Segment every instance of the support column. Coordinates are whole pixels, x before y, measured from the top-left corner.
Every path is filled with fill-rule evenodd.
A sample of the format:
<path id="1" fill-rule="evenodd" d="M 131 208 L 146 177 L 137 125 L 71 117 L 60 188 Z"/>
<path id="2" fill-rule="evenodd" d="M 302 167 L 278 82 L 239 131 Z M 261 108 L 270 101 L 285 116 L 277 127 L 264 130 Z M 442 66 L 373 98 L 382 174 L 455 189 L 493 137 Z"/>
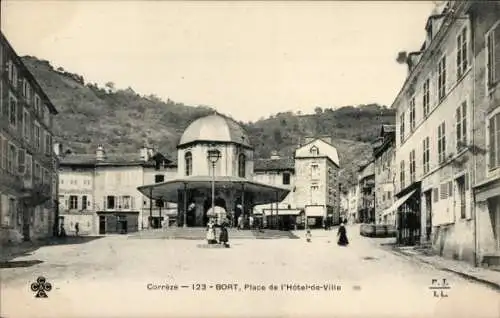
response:
<path id="1" fill-rule="evenodd" d="M 279 223 L 280 225 L 279 218 L 279 194 L 277 190 L 276 192 L 276 222 L 275 220 L 278 230 L 279 228 Z"/>
<path id="2" fill-rule="evenodd" d="M 184 190 L 183 199 L 184 203 L 183 220 L 183 227 L 186 228 L 187 226 L 187 183 L 184 183 Z"/>
<path id="3" fill-rule="evenodd" d="M 153 209 L 152 192 L 152 188 L 150 188 L 150 215 L 148 224 L 149 224 L 148 228 L 151 229 L 152 227 L 152 223 Z"/>
<path id="4" fill-rule="evenodd" d="M 242 212 L 244 216 L 245 214 L 245 192 L 244 183 L 241 184 L 241 189 L 242 193 L 241 198 Z"/>
<path id="5" fill-rule="evenodd" d="M 159 228 L 160 228 L 164 227 L 162 225 L 161 215 L 162 217 L 161 211 L 162 213 L 162 206 L 164 203 L 162 198 L 159 200 L 161 201 L 161 205 L 159 207 L 159 220 L 158 218 L 159 222 L 158 220 L 159 224 Z"/>

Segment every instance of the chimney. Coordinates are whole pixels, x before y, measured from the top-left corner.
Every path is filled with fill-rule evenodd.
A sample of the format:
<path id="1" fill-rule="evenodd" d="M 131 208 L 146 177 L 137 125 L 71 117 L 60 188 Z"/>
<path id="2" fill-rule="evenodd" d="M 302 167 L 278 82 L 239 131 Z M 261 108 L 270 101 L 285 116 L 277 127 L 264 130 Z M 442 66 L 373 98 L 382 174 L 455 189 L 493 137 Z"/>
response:
<path id="1" fill-rule="evenodd" d="M 96 151 L 96 160 L 99 161 L 100 161 L 104 160 L 105 154 L 104 148 L 103 148 L 102 144 L 99 144 Z"/>
<path id="2" fill-rule="evenodd" d="M 271 152 L 270 160 L 271 159 L 276 160 L 276 159 L 280 159 L 280 157 L 278 153 L 279 152 L 275 150 Z"/>
<path id="3" fill-rule="evenodd" d="M 149 155 L 149 149 L 145 146 L 140 149 L 140 159 L 145 162 L 148 161 L 150 156 Z"/>

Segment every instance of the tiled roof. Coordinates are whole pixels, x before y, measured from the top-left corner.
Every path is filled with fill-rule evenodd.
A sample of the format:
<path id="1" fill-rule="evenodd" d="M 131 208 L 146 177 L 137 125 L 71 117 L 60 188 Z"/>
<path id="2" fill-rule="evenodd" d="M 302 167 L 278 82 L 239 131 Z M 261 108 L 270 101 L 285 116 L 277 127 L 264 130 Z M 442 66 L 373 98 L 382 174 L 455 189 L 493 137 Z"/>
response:
<path id="1" fill-rule="evenodd" d="M 292 158 L 280 158 L 278 159 L 256 159 L 254 162 L 254 171 L 259 171 L 280 170 L 294 170 L 294 159 Z"/>
<path id="2" fill-rule="evenodd" d="M 60 165 L 139 165 L 143 164 L 150 165 L 155 165 L 154 161 L 151 160 L 146 163 L 141 159 L 139 153 L 114 153 L 110 154 L 105 154 L 104 160 L 98 161 L 96 159 L 96 154 L 68 154 L 60 159 Z M 169 165 L 174 164 L 168 159 L 166 159 Z"/>

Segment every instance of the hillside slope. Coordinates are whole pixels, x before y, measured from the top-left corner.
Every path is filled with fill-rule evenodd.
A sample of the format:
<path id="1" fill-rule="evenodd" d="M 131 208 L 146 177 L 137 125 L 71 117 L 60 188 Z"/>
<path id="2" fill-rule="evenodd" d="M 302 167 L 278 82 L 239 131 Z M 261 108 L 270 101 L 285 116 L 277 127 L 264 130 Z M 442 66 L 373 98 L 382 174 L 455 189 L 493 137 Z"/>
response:
<path id="1" fill-rule="evenodd" d="M 168 156 L 175 160 L 175 147 L 184 129 L 195 119 L 213 113 L 214 109 L 204 106 L 189 106 L 169 100 L 165 102 L 154 96 L 141 96 L 129 88 L 125 90 L 115 90 L 111 84 L 104 88 L 86 82 L 81 76 L 66 71 L 61 68 L 55 69 L 48 61 L 40 60 L 34 57 L 27 56 L 22 58 L 60 112 L 55 121 L 56 139 L 71 148 L 76 152 L 93 152 L 97 144 L 101 143 L 110 151 L 133 152 L 146 143 L 158 145 L 159 149 Z M 377 137 L 381 124 L 392 124 L 394 120 L 394 110 L 374 104 L 356 107 L 348 106 L 334 110 L 317 108 L 315 114 L 301 115 L 290 112 L 281 113 L 253 123 L 241 123 L 246 129 L 256 152 L 256 157 L 268 157 L 273 150 L 277 150 L 282 156 L 292 156 L 295 148 L 305 136 L 318 135 L 327 135 L 332 137 L 333 143 L 338 150 L 343 171 L 342 177 L 344 184 L 355 182 L 357 167 L 371 156 L 370 141 Z"/>

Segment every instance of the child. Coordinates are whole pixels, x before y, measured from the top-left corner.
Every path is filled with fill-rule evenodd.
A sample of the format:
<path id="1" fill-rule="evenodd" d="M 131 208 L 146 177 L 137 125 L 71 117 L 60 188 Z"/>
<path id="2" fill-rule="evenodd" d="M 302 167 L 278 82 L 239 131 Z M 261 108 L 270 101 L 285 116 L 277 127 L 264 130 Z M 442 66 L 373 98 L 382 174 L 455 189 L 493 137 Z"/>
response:
<path id="1" fill-rule="evenodd" d="M 212 221 L 211 220 L 208 224 L 207 229 L 206 239 L 208 244 L 217 244 L 216 237 L 214 225 Z"/>
<path id="2" fill-rule="evenodd" d="M 306 238 L 307 242 L 311 242 L 311 234 L 310 230 L 307 230 L 306 234 Z"/>

